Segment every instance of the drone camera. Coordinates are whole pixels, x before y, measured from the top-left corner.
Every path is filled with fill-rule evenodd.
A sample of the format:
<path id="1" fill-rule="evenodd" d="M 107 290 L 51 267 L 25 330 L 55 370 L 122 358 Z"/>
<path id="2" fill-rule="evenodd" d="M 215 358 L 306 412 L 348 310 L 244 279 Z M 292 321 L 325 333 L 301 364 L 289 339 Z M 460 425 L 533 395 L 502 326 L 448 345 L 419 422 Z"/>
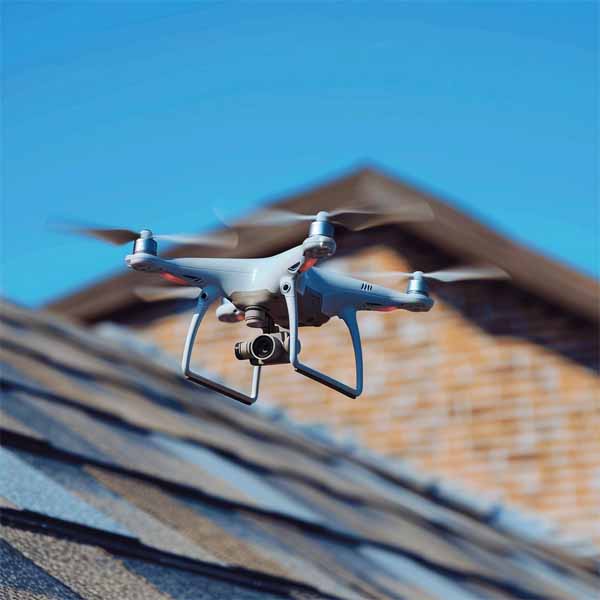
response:
<path id="1" fill-rule="evenodd" d="M 285 332 L 265 334 L 264 333 L 249 341 L 245 341 L 237 342 L 234 347 L 235 356 L 239 360 L 249 360 L 252 365 L 284 364 L 289 362 L 289 335 Z"/>

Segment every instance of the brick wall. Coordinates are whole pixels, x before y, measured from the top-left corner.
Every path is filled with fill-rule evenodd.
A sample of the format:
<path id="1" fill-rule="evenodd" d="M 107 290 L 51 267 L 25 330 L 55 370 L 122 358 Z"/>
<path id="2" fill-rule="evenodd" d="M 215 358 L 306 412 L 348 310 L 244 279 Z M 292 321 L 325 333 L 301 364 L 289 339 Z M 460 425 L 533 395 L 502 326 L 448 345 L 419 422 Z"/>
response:
<path id="1" fill-rule="evenodd" d="M 600 544 L 600 389 L 598 373 L 598 333 L 596 327 L 505 282 L 471 282 L 431 287 L 436 304 L 430 313 L 361 313 L 359 321 L 364 343 L 365 385 L 363 396 L 353 401 L 296 373 L 287 365 L 264 368 L 260 400 L 284 407 L 295 420 L 327 424 L 341 438 L 350 436 L 376 451 L 412 460 L 418 466 L 523 507 L 538 511 L 563 524 L 573 534 L 592 536 Z M 356 248 L 337 261 L 338 268 L 352 270 L 404 270 L 437 268 L 454 261 L 415 239 L 395 235 L 380 246 Z M 251 337 L 252 332 L 243 326 L 218 323 L 212 310 L 202 325 L 196 365 L 247 389 L 252 368 L 234 359 L 233 342 Z M 319 329 L 302 329 L 303 361 L 349 382 L 353 382 L 353 359 L 345 327 L 337 318 Z M 191 313 L 181 312 L 134 323 L 142 334 L 179 357 Z"/>

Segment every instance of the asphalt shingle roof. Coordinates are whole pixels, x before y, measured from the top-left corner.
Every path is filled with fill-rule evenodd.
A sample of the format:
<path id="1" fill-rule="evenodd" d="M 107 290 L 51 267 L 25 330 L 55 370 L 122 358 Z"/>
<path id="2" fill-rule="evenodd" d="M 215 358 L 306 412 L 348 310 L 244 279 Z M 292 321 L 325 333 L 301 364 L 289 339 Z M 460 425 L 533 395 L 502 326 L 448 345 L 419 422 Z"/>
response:
<path id="1" fill-rule="evenodd" d="M 493 505 L 453 495 L 426 477 L 395 468 L 381 460 L 308 435 L 293 426 L 194 387 L 157 362 L 62 320 L 5 303 L 1 309 L 2 377 L 0 472 L 0 509 L 3 517 L 0 538 L 0 598 L 152 598 L 184 600 L 194 598 L 444 598 L 596 598 L 600 585 L 597 561 L 548 538 L 507 530 Z"/>

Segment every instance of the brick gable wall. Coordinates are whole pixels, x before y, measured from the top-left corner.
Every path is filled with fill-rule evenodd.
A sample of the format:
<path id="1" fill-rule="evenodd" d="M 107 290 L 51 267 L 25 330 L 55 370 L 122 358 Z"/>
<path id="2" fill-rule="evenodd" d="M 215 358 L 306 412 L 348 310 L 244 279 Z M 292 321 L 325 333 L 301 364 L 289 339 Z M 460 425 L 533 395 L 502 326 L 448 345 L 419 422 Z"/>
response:
<path id="1" fill-rule="evenodd" d="M 296 421 L 326 423 L 341 438 L 349 436 L 378 452 L 408 459 L 419 467 L 541 513 L 562 524 L 570 533 L 593 537 L 600 546 L 600 379 L 598 375 L 598 328 L 505 282 L 473 282 L 431 286 L 436 305 L 430 313 L 360 313 L 359 322 L 364 342 L 365 388 L 362 396 L 354 401 L 293 372 L 288 365 L 264 368 L 260 401 L 284 407 Z M 379 246 L 366 246 L 361 236 L 337 263 L 339 269 L 362 271 L 435 269 L 455 261 L 408 235 L 382 234 Z M 196 365 L 217 374 L 234 385 L 248 388 L 251 368 L 233 358 L 233 343 L 253 336 L 245 326 L 218 323 L 212 310 L 203 323 L 197 347 Z M 346 329 L 337 318 L 319 329 L 302 329 L 303 361 L 345 380 L 353 382 L 353 359 Z M 122 320 L 169 352 L 180 356 L 191 313 L 177 312 L 156 318 L 149 307 L 143 318 L 122 316 Z"/>

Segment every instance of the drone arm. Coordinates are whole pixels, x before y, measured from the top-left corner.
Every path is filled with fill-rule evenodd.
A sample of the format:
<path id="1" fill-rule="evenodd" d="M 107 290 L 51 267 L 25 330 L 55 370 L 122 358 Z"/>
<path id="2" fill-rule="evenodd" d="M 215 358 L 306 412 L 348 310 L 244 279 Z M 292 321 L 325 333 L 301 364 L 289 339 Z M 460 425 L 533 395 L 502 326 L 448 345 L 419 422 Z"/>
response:
<path id="1" fill-rule="evenodd" d="M 355 357 L 355 363 L 356 379 L 354 388 L 343 383 L 300 362 L 298 355 L 299 344 L 298 335 L 298 313 L 295 277 L 283 277 L 281 283 L 281 290 L 285 298 L 288 312 L 290 331 L 290 361 L 295 370 L 306 376 L 319 382 L 351 398 L 356 398 L 362 393 L 363 381 L 363 367 L 361 341 L 356 316 L 355 308 L 348 308 L 341 312 L 340 316 L 347 326 L 352 340 Z"/>
<path id="2" fill-rule="evenodd" d="M 239 391 L 215 381 L 206 378 L 191 369 L 190 364 L 194 344 L 199 327 L 202 320 L 212 302 L 220 296 L 219 290 L 213 287 L 209 287 L 204 289 L 200 296 L 189 327 L 182 358 L 182 371 L 184 376 L 195 383 L 200 384 L 229 397 L 245 404 L 250 405 L 257 400 L 259 389 L 261 366 L 255 366 L 253 370 L 252 388 L 251 395 L 247 395 Z"/>

